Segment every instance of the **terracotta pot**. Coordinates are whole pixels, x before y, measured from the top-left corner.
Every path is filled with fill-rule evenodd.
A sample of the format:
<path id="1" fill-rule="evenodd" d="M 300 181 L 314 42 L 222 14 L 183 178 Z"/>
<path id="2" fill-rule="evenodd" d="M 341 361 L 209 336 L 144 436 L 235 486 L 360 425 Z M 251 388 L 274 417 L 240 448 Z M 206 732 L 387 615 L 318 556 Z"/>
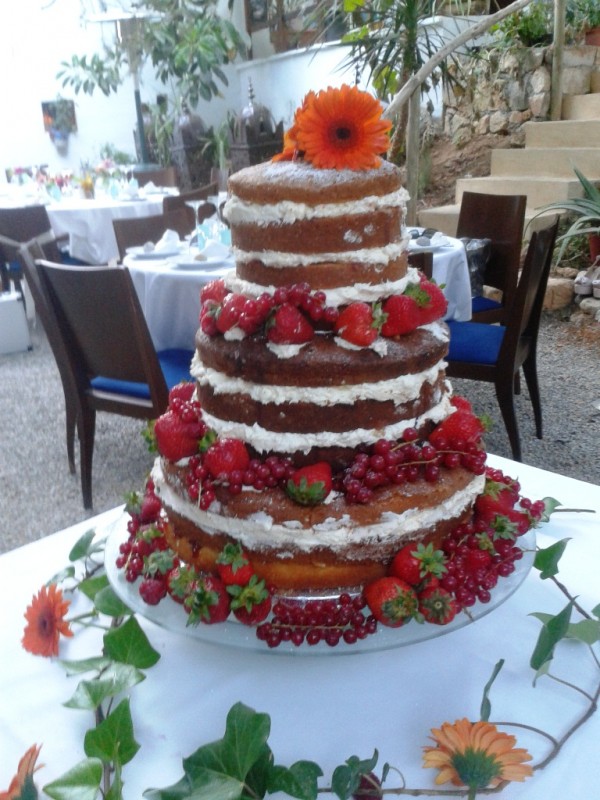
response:
<path id="1" fill-rule="evenodd" d="M 600 27 L 596 27 L 585 32 L 585 44 L 593 46 L 600 47 Z"/>
<path id="2" fill-rule="evenodd" d="M 593 265 L 600 256 L 600 234 L 590 234 L 588 238 L 589 238 L 589 244 L 591 261 Z"/>

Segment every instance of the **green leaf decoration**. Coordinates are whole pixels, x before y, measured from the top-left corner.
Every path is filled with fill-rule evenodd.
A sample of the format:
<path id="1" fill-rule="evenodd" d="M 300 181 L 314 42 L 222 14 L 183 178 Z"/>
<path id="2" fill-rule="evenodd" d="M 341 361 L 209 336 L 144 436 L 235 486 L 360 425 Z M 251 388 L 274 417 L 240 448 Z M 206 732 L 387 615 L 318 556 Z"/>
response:
<path id="1" fill-rule="evenodd" d="M 69 561 L 74 562 L 90 556 L 94 553 L 99 552 L 104 548 L 104 540 L 94 543 L 95 534 L 95 530 L 92 529 L 85 532 L 75 544 L 69 554 Z"/>
<path id="2" fill-rule="evenodd" d="M 70 566 L 61 570 L 52 577 L 47 583 L 47 585 L 54 584 L 59 585 L 68 579 L 74 578 L 75 574 L 75 566 Z"/>
<path id="3" fill-rule="evenodd" d="M 108 669 L 104 671 L 101 678 L 81 681 L 78 685 L 74 694 L 64 705 L 69 708 L 95 710 L 108 698 L 116 696 L 130 689 L 145 679 L 145 674 L 130 665 L 113 662 Z"/>
<path id="4" fill-rule="evenodd" d="M 199 795 L 193 795 L 193 790 L 190 781 L 186 775 L 178 783 L 163 789 L 158 789 L 152 788 L 144 791 L 143 796 L 149 800 L 184 800 L 193 796 L 196 797 Z"/>
<path id="5" fill-rule="evenodd" d="M 94 602 L 97 611 L 113 618 L 125 616 L 132 614 L 131 609 L 124 603 L 120 599 L 113 590 L 111 586 L 108 585 L 103 588 L 95 595 Z"/>
<path id="6" fill-rule="evenodd" d="M 135 740 L 133 734 L 133 726 L 130 709 L 129 700 L 124 699 L 104 721 L 94 728 L 87 731 L 84 738 L 84 751 L 89 758 L 98 758 L 105 763 L 117 762 L 123 765 L 129 762 L 135 755 L 139 749 L 139 745 Z"/>
<path id="7" fill-rule="evenodd" d="M 562 503 L 554 498 L 550 497 L 543 498 L 544 506 L 544 511 L 542 515 L 542 521 L 547 522 L 552 514 L 555 510 L 563 505 Z"/>
<path id="8" fill-rule="evenodd" d="M 54 800 L 96 800 L 99 796 L 102 777 L 102 763 L 98 759 L 90 758 L 80 762 L 59 778 L 43 787 L 44 793 Z"/>
<path id="9" fill-rule="evenodd" d="M 245 780 L 245 792 L 252 797 L 264 797 L 267 793 L 269 782 L 274 766 L 274 759 L 273 754 L 269 746 L 265 744 L 260 755 L 247 774 Z"/>
<path id="10" fill-rule="evenodd" d="M 586 619 L 576 623 L 570 624 L 567 637 L 576 639 L 586 644 L 591 645 L 599 641 L 600 641 L 600 622 Z"/>
<path id="11" fill-rule="evenodd" d="M 339 766 L 334 770 L 332 778 L 332 788 L 334 793 L 342 800 L 348 800 L 359 786 L 361 776 L 371 772 L 376 766 L 378 759 L 378 751 L 375 750 L 373 756 L 367 760 L 362 760 L 355 756 L 351 756 L 344 764 Z"/>
<path id="12" fill-rule="evenodd" d="M 600 604 L 599 604 L 593 608 L 591 612 L 593 615 L 600 619 Z"/>
<path id="13" fill-rule="evenodd" d="M 490 678 L 484 688 L 483 696 L 480 711 L 480 719 L 485 722 L 489 721 L 489 719 L 491 712 L 491 703 L 489 699 L 489 693 L 494 682 L 504 664 L 504 659 L 500 659 L 496 664 Z"/>
<path id="14" fill-rule="evenodd" d="M 123 625 L 107 632 L 104 636 L 104 650 L 107 656 L 122 663 L 131 665 L 140 669 L 145 669 L 155 665 L 161 656 L 151 645 L 147 637 L 136 618 L 132 616 Z"/>
<path id="15" fill-rule="evenodd" d="M 290 767 L 274 766 L 270 772 L 268 788 L 269 793 L 283 792 L 290 796 L 304 800 L 316 800 L 318 793 L 318 778 L 324 774 L 321 769 L 316 763 L 309 761 L 298 761 Z"/>
<path id="16" fill-rule="evenodd" d="M 200 748 L 183 762 L 185 772 L 192 777 L 204 770 L 219 772 L 243 782 L 252 767 L 263 753 L 270 731 L 270 716 L 259 713 L 241 703 L 237 703 L 230 710 L 227 716 L 225 734 L 223 739 Z"/>
<path id="17" fill-rule="evenodd" d="M 90 577 L 81 581 L 78 587 L 81 592 L 89 599 L 93 601 L 97 593 L 109 585 L 108 577 L 104 574 Z"/>
<path id="18" fill-rule="evenodd" d="M 530 661 L 530 665 L 533 669 L 538 670 L 547 662 L 551 661 L 553 656 L 555 646 L 561 639 L 565 637 L 568 631 L 571 613 L 574 601 L 570 601 L 564 609 L 555 616 L 551 617 L 543 626 L 540 633 Z"/>
<path id="19" fill-rule="evenodd" d="M 559 571 L 558 564 L 563 554 L 570 539 L 566 538 L 554 543 L 548 547 L 537 551 L 534 560 L 534 567 L 540 571 L 540 578 L 543 580 L 555 576 Z"/>
<path id="20" fill-rule="evenodd" d="M 78 660 L 62 660 L 59 662 L 65 669 L 68 676 L 71 676 L 92 671 L 99 671 L 106 668 L 111 662 L 110 659 L 101 656 Z"/>

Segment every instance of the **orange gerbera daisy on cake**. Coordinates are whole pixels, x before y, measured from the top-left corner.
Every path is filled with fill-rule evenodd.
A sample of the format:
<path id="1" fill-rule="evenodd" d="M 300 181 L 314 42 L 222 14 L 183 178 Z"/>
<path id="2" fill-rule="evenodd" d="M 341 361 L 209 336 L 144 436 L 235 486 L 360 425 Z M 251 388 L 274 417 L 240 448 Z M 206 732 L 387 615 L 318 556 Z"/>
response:
<path id="1" fill-rule="evenodd" d="M 531 760 L 530 754 L 524 749 L 514 747 L 516 740 L 514 736 L 501 732 L 492 723 L 481 721 L 472 723 L 465 718 L 452 724 L 444 722 L 440 729 L 432 729 L 432 737 L 437 745 L 425 747 L 424 766 L 440 769 L 435 781 L 437 785 L 450 782 L 456 786 L 468 786 L 470 790 L 469 797 L 475 797 L 475 791 L 489 786 L 494 787 L 504 781 L 522 781 L 532 775 L 532 767 L 522 762 Z"/>
<path id="2" fill-rule="evenodd" d="M 382 105 L 368 93 L 344 84 L 341 88 L 329 88 L 318 93 L 310 92 L 305 98 L 301 108 L 297 110 L 292 128 L 286 134 L 283 153 L 275 157 L 276 160 L 293 158 L 296 152 L 301 153 L 304 159 L 320 169 L 345 169 L 360 170 L 378 167 L 381 162 L 379 155 L 387 150 L 391 121 L 382 119 Z"/>
<path id="3" fill-rule="evenodd" d="M 33 654 L 47 657 L 58 655 L 58 647 L 60 635 L 68 637 L 73 635 L 68 622 L 64 618 L 71 603 L 63 599 L 62 591 L 54 584 L 50 584 L 47 588 L 45 585 L 33 599 L 25 614 L 27 622 L 22 640 L 23 648 Z"/>
<path id="4" fill-rule="evenodd" d="M 38 797 L 33 782 L 33 773 L 43 765 L 36 766 L 36 762 L 40 752 L 41 746 L 33 745 L 26 752 L 19 761 L 17 773 L 13 778 L 7 791 L 0 791 L 0 800 L 23 800 L 26 798 Z"/>

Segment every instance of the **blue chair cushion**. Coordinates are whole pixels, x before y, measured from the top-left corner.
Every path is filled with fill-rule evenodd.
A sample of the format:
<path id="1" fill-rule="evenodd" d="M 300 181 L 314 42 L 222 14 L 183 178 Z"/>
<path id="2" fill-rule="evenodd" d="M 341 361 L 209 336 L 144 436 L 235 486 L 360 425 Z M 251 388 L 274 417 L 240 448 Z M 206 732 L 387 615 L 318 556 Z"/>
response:
<path id="1" fill-rule="evenodd" d="M 472 313 L 475 313 L 484 311 L 500 309 L 502 307 L 500 303 L 490 298 L 482 296 L 477 296 L 472 298 Z"/>
<path id="2" fill-rule="evenodd" d="M 167 349 L 157 354 L 167 385 L 169 389 L 182 381 L 191 381 L 190 366 L 194 351 L 181 349 Z M 91 380 L 91 385 L 95 390 L 125 395 L 142 399 L 150 399 L 150 393 L 148 385 L 144 383 L 111 379 L 102 376 L 98 376 Z"/>
<path id="3" fill-rule="evenodd" d="M 473 322 L 460 322 L 451 320 L 447 322 L 450 332 L 450 337 L 448 361 L 455 361 L 488 364 L 496 364 L 504 336 L 505 330 L 504 326 Z"/>

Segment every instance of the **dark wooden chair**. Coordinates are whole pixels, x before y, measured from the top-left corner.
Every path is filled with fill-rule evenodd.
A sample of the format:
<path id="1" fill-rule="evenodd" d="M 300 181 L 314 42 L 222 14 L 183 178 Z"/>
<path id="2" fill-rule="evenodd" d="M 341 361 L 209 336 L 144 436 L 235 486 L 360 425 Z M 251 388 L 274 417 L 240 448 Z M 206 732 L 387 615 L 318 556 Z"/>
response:
<path id="1" fill-rule="evenodd" d="M 433 274 L 433 254 L 430 252 L 408 252 L 408 262 L 409 266 L 414 267 L 421 271 L 428 279 L 431 279 Z"/>
<path id="2" fill-rule="evenodd" d="M 155 419 L 167 408 L 169 388 L 184 380 L 190 380 L 189 369 L 193 352 L 189 350 L 168 350 L 156 353 L 129 271 L 113 267 L 73 267 L 41 260 L 36 262 L 40 288 L 60 334 L 65 357 L 75 385 L 76 422 L 80 445 L 80 465 L 83 502 L 86 509 L 92 507 L 92 466 L 96 412 L 104 411 L 141 419 Z"/>
<path id="3" fill-rule="evenodd" d="M 181 238 L 191 233 L 195 227 L 191 221 L 186 209 L 179 208 L 162 214 L 149 216 L 118 219 L 113 219 L 113 227 L 121 261 L 125 256 L 128 248 L 143 245 L 149 241 L 156 243 L 168 229 L 175 230 Z"/>
<path id="4" fill-rule="evenodd" d="M 145 169 L 138 171 L 134 171 L 134 176 L 140 187 L 144 186 L 151 182 L 158 187 L 177 187 L 178 185 L 176 168 L 173 165 L 155 169 Z"/>
<path id="5" fill-rule="evenodd" d="M 462 196 L 456 235 L 459 238 L 491 239 L 490 256 L 484 271 L 483 280 L 484 285 L 499 289 L 502 293 L 502 300 L 498 301 L 484 297 L 473 297 L 472 316 L 473 321 L 492 323 L 499 322 L 506 324 L 510 315 L 516 289 L 521 258 L 526 201 L 526 195 L 497 195 L 465 191 Z"/>
<path id="6" fill-rule="evenodd" d="M 514 460 L 521 461 L 521 446 L 514 406 L 514 395 L 519 386 L 517 378 L 522 367 L 532 404 L 537 438 L 542 438 L 542 412 L 537 373 L 537 344 L 539 325 L 558 226 L 558 218 L 549 226 L 532 234 L 512 305 L 511 312 L 506 325 L 491 325 L 486 323 L 449 321 L 450 339 L 447 373 L 449 377 L 489 382 L 494 384 L 497 399 L 509 439 Z"/>
<path id="7" fill-rule="evenodd" d="M 218 191 L 216 182 L 178 195 L 166 196 L 163 199 L 163 213 L 168 213 L 178 209 L 185 209 L 187 215 L 190 221 L 191 227 L 195 227 L 197 222 L 201 222 L 213 215 L 216 211 L 216 207 L 211 203 L 207 202 L 198 209 L 198 216 L 196 220 L 194 210 L 185 204 L 189 201 L 202 200 L 207 201 L 208 197 L 216 196 Z"/>

